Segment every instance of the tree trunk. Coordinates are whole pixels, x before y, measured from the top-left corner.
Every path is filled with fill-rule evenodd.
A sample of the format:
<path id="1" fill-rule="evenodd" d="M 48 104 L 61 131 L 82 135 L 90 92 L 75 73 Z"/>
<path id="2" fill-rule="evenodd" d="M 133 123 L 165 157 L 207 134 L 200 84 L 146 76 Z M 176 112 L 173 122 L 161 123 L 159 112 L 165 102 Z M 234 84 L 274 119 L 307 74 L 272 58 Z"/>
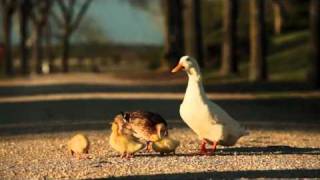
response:
<path id="1" fill-rule="evenodd" d="M 237 0 L 225 0 L 224 2 L 223 17 L 223 39 L 222 58 L 222 62 L 220 71 L 221 75 L 225 76 L 227 75 L 234 74 L 238 72 L 238 67 L 236 55 L 236 48 L 237 40 L 236 36 L 237 28 Z"/>
<path id="2" fill-rule="evenodd" d="M 42 25 L 38 26 L 40 25 L 36 26 L 36 35 L 35 48 L 36 64 L 36 71 L 38 74 L 42 74 L 43 72 L 42 73 L 43 57 L 43 42 L 42 44 L 43 38 L 43 27 Z"/>
<path id="3" fill-rule="evenodd" d="M 12 40 L 11 36 L 12 24 L 12 14 L 7 12 L 4 12 L 3 18 L 4 17 L 3 21 L 4 39 L 4 44 L 5 52 L 4 50 L 5 58 L 5 73 L 10 76 L 14 75 L 14 69 L 12 55 Z"/>
<path id="4" fill-rule="evenodd" d="M 282 13 L 281 0 L 273 0 L 272 5 L 273 3 L 274 19 L 274 33 L 278 35 L 281 33 L 282 25 L 283 21 L 283 17 Z"/>
<path id="5" fill-rule="evenodd" d="M 311 40 L 311 46 L 312 58 L 310 79 L 315 88 L 320 88 L 320 38 L 319 34 L 320 30 L 320 4 L 319 0 L 311 0 L 310 5 L 310 20 Z"/>
<path id="6" fill-rule="evenodd" d="M 184 12 L 183 14 L 184 20 L 185 42 L 186 54 L 192 56 L 197 59 L 200 66 L 200 67 L 204 67 L 203 52 L 202 36 L 201 17 L 201 1 L 197 0 L 184 0 Z"/>
<path id="7" fill-rule="evenodd" d="M 29 51 L 27 46 L 28 30 L 29 14 L 30 4 L 29 0 L 25 0 L 21 2 L 20 7 L 20 44 L 21 62 L 21 70 L 22 74 L 26 75 L 30 74 L 29 55 Z"/>
<path id="8" fill-rule="evenodd" d="M 165 21 L 165 31 L 164 52 L 164 58 L 163 58 L 165 62 L 163 62 L 164 66 L 171 66 L 177 63 L 180 57 L 183 55 L 184 51 L 184 42 L 183 38 L 184 34 L 183 32 L 182 11 L 182 5 L 181 0 L 174 0 L 176 1 L 168 0 L 164 0 L 163 9 L 164 7 Z"/>
<path id="9" fill-rule="evenodd" d="M 252 81 L 262 81 L 267 79 L 267 73 L 266 52 L 266 43 L 265 20 L 264 15 L 265 1 L 263 0 L 250 0 L 250 60 L 249 75 L 249 79 Z"/>
<path id="10" fill-rule="evenodd" d="M 54 64 L 54 56 L 52 50 L 53 49 L 52 46 L 51 35 L 52 37 L 51 30 L 51 25 L 48 21 L 46 28 L 45 26 L 46 30 L 45 34 L 46 46 L 46 55 L 48 59 L 49 63 L 49 69 L 50 73 L 55 72 L 56 72 L 56 70 Z"/>
<path id="11" fill-rule="evenodd" d="M 62 57 L 62 62 L 63 72 L 65 73 L 69 72 L 69 61 L 68 63 L 69 58 L 69 54 L 70 42 L 69 43 L 70 36 L 67 30 L 64 34 L 63 39 L 62 52 L 63 50 Z"/>

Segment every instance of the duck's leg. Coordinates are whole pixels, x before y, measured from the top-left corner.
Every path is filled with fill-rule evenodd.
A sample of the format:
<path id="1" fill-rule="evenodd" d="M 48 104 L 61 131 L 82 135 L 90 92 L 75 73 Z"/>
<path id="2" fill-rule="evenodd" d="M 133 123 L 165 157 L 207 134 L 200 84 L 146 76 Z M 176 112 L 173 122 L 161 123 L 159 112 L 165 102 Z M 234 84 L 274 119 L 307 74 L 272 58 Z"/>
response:
<path id="1" fill-rule="evenodd" d="M 76 156 L 77 160 L 82 160 L 83 158 L 82 159 L 82 154 L 80 153 L 75 153 L 75 158 Z"/>
<path id="2" fill-rule="evenodd" d="M 130 153 L 127 153 L 126 158 L 129 159 L 134 157 L 134 155 Z"/>
<path id="3" fill-rule="evenodd" d="M 218 144 L 215 140 L 212 145 L 211 154 L 214 154 L 217 146 Z"/>
<path id="4" fill-rule="evenodd" d="M 204 138 L 201 142 L 200 149 L 200 155 L 204 155 L 207 154 L 206 144 L 207 144 L 206 140 Z"/>
<path id="5" fill-rule="evenodd" d="M 127 153 L 125 152 L 123 152 L 120 157 L 123 158 L 127 156 Z"/>
<path id="6" fill-rule="evenodd" d="M 152 152 L 152 142 L 151 141 L 147 141 L 146 144 L 146 151 L 148 152 Z"/>

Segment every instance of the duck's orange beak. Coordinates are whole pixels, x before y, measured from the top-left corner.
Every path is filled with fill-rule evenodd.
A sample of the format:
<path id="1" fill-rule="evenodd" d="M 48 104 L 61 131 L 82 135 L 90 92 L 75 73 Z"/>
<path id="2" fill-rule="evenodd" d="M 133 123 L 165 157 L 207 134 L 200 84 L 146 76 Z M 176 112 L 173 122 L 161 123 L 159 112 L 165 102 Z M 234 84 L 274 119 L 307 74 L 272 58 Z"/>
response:
<path id="1" fill-rule="evenodd" d="M 171 73 L 175 73 L 183 69 L 183 67 L 179 62 L 171 71 Z"/>

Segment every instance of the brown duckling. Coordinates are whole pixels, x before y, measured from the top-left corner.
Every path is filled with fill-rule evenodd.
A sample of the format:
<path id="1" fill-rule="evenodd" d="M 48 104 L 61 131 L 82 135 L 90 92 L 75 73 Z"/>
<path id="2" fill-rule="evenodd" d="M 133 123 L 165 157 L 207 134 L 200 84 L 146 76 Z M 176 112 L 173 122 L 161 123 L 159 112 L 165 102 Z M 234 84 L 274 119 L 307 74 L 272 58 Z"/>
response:
<path id="1" fill-rule="evenodd" d="M 145 111 L 134 111 L 132 112 L 127 112 L 123 113 L 123 117 L 126 122 L 125 128 L 127 129 L 131 129 L 133 131 L 133 135 L 141 140 L 146 141 L 147 145 L 147 150 L 151 152 L 152 146 L 152 142 L 158 141 L 159 140 L 168 135 L 168 132 L 167 123 L 159 114 L 151 112 Z"/>
<path id="2" fill-rule="evenodd" d="M 110 144 L 112 148 L 121 153 L 121 157 L 124 157 L 128 158 L 133 157 L 134 153 L 144 148 L 145 146 L 143 143 L 139 142 L 137 138 L 134 137 L 130 131 L 123 128 L 124 125 L 123 120 L 124 119 L 119 116 L 117 116 L 112 124 L 112 131 L 109 140 L 109 144 Z"/>
<path id="3" fill-rule="evenodd" d="M 68 150 L 71 154 L 73 157 L 74 153 L 79 159 L 82 155 L 83 154 L 88 154 L 88 152 L 90 144 L 88 139 L 86 135 L 82 134 L 77 134 L 71 138 L 68 142 Z"/>

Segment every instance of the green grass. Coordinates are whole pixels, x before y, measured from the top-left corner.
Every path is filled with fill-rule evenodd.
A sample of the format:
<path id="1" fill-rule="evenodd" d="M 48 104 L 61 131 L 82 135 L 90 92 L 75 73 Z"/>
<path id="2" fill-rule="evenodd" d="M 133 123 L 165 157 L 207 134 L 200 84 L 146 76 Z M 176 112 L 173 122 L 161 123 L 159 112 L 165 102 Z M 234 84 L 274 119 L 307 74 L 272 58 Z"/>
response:
<path id="1" fill-rule="evenodd" d="M 270 68 L 270 80 L 292 81 L 297 80 L 302 81 L 300 80 L 305 80 L 308 69 L 310 62 L 309 39 L 307 30 L 301 32 L 291 33 L 287 35 L 280 36 L 273 39 L 273 45 L 274 45 L 273 49 L 274 53 L 270 54 L 268 57 L 268 65 Z M 281 48 L 281 51 L 276 50 Z"/>
<path id="2" fill-rule="evenodd" d="M 309 38 L 309 34 L 307 30 L 293 32 L 273 37 L 269 43 L 268 55 L 267 60 L 268 65 L 269 81 L 302 81 L 306 80 L 306 77 L 310 63 Z M 232 75 L 228 77 L 220 77 L 219 75 L 218 68 L 214 69 L 213 71 L 209 69 L 204 69 L 204 80 L 208 82 L 217 82 L 221 81 L 226 82 L 243 81 L 247 81 L 248 73 L 248 67 L 249 57 L 245 57 L 240 60 L 239 69 L 239 75 Z"/>

